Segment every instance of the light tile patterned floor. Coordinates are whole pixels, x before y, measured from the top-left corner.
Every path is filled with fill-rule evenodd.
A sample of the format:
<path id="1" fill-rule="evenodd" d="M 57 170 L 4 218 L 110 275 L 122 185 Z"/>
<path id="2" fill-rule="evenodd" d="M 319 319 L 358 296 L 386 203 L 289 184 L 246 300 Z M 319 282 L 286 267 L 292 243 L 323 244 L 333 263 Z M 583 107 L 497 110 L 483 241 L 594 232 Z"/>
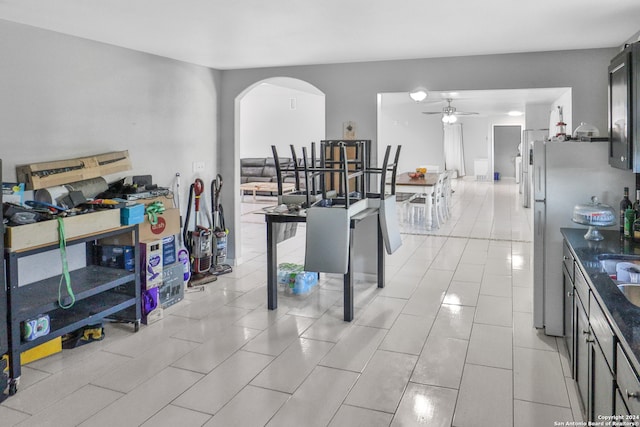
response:
<path id="1" fill-rule="evenodd" d="M 484 182 L 456 180 L 451 218 L 438 230 L 429 233 L 424 223 L 407 221 L 411 218 L 423 218 L 418 206 L 400 206 L 403 246 L 387 259 L 386 288 L 378 289 L 372 278 L 359 277 L 355 286 L 355 319 L 350 324 L 342 320 L 341 277 L 325 275 L 310 294 L 294 296 L 280 292 L 278 310 L 266 310 L 266 278 L 265 229 L 263 217 L 251 212 L 273 203 L 273 199 L 258 197 L 257 204 L 243 203 L 242 264 L 201 292 L 187 293 L 184 301 L 168 309 L 164 319 L 133 334 L 128 325 L 106 325 L 107 339 L 34 362 L 24 367 L 19 392 L 0 405 L 0 425 L 105 426 L 354 426 L 553 426 L 555 421 L 580 420 L 574 386 L 567 376 L 566 352 L 560 339 L 544 336 L 532 327 L 532 299 L 530 210 L 522 208 L 514 181 Z M 279 262 L 304 262 L 304 225 L 299 225 L 296 237 L 279 244 Z"/>

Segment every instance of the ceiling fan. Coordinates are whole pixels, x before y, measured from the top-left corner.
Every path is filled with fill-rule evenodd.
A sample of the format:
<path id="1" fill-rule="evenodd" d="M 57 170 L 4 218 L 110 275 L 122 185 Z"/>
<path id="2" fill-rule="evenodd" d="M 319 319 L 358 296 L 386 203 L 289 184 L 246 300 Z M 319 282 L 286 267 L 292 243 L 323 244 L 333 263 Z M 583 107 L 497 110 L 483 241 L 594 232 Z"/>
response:
<path id="1" fill-rule="evenodd" d="M 430 115 L 433 114 L 442 114 L 442 121 L 445 123 L 453 123 L 457 121 L 457 116 L 462 115 L 474 115 L 479 113 L 473 112 L 467 112 L 457 111 L 455 107 L 451 106 L 452 98 L 446 98 L 447 106 L 442 108 L 442 111 L 424 112 L 422 113 Z"/>

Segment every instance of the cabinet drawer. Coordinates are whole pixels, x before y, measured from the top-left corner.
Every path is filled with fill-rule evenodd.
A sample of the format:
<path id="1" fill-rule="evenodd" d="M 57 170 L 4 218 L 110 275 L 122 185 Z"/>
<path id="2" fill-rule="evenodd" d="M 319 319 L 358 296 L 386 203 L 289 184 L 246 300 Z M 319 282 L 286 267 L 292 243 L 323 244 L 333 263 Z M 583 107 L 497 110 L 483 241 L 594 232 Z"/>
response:
<path id="1" fill-rule="evenodd" d="M 574 258 L 570 250 L 566 241 L 564 241 L 563 246 L 563 263 L 565 267 L 572 282 L 576 281 L 575 280 L 575 265 Z"/>
<path id="2" fill-rule="evenodd" d="M 613 372 L 614 362 L 615 362 L 616 338 L 600 306 L 591 292 L 589 308 L 590 306 L 589 320 L 592 330 L 606 360 L 611 372 Z"/>
<path id="3" fill-rule="evenodd" d="M 580 299 L 583 304 L 586 314 L 589 315 L 589 286 L 580 269 L 577 269 L 575 273 L 575 280 L 574 284 L 576 292 Z"/>
<path id="4" fill-rule="evenodd" d="M 617 363 L 616 367 L 617 373 L 617 379 L 618 387 L 628 409 L 631 414 L 640 414 L 640 382 L 636 374 L 630 364 L 625 354 L 620 345 L 617 345 Z"/>

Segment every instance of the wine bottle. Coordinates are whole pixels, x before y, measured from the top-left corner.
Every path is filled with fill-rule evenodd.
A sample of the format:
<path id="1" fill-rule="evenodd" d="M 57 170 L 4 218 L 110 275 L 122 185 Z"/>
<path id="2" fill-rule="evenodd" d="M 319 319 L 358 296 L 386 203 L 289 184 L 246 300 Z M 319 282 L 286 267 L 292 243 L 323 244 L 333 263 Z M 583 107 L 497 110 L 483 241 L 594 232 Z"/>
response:
<path id="1" fill-rule="evenodd" d="M 629 188 L 624 186 L 624 194 L 623 198 L 620 203 L 620 233 L 624 236 L 625 213 L 626 210 L 632 208 L 632 204 L 629 198 Z"/>
<path id="2" fill-rule="evenodd" d="M 633 204 L 633 205 L 632 209 L 636 212 L 636 216 L 637 218 L 640 217 L 640 189 L 637 189 L 636 192 L 636 198 Z"/>

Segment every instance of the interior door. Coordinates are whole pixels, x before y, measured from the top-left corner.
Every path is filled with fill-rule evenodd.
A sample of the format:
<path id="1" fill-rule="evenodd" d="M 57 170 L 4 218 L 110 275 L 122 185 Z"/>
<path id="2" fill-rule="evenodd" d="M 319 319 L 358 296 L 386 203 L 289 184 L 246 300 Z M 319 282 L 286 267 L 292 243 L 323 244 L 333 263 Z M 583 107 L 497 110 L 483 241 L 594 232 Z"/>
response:
<path id="1" fill-rule="evenodd" d="M 499 172 L 501 177 L 510 178 L 515 178 L 515 159 L 519 153 L 518 148 L 521 141 L 522 127 L 518 125 L 500 125 L 493 128 L 494 154 L 494 172 Z"/>

